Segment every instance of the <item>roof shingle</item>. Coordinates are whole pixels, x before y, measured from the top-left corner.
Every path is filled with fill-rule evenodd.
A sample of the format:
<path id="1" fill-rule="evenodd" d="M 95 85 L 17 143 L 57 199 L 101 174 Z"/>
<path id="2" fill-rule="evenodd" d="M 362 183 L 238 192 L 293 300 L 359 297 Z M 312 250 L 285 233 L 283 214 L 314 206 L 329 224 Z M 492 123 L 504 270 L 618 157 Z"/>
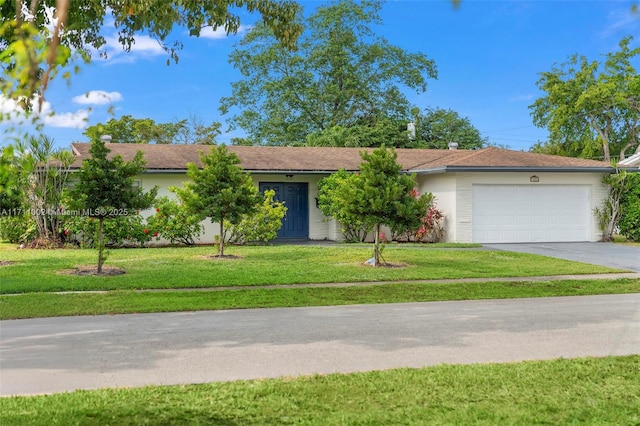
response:
<path id="1" fill-rule="evenodd" d="M 453 171 L 464 169 L 521 169 L 525 170 L 544 169 L 599 171 L 614 171 L 609 163 L 592 160 L 515 151 L 491 147 L 477 150 L 396 149 L 398 161 L 406 172 Z M 373 151 L 373 148 L 300 147 L 228 146 L 228 151 L 238 154 L 243 169 L 254 172 L 332 172 L 342 169 L 353 171 L 358 169 L 361 162 L 360 151 Z M 186 170 L 187 163 L 194 163 L 200 166 L 199 153 L 208 151 L 211 147 L 200 145 L 151 145 L 106 143 L 106 147 L 111 150 L 110 156 L 120 155 L 126 160 L 131 160 L 137 151 L 143 152 L 148 170 L 163 171 L 177 171 Z M 72 149 L 77 158 L 74 166 L 79 167 L 83 159 L 89 158 L 90 143 L 72 143 Z"/>

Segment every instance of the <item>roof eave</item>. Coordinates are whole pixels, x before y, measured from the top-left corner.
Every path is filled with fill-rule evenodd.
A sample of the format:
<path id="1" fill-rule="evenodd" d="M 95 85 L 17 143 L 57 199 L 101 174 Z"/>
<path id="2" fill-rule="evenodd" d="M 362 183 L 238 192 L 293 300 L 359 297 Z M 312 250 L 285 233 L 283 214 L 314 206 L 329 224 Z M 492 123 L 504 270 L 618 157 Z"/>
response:
<path id="1" fill-rule="evenodd" d="M 331 174 L 336 172 L 339 170 L 281 170 L 247 169 L 243 169 L 243 170 L 252 174 L 284 174 L 282 175 L 291 174 Z M 187 169 L 165 169 L 151 168 L 145 170 L 144 173 L 149 174 L 183 174 L 187 172 Z M 346 170 L 354 172 L 358 170 Z"/>
<path id="2" fill-rule="evenodd" d="M 443 166 L 445 167 L 429 168 L 410 171 L 419 174 L 431 174 L 457 172 L 554 172 L 565 173 L 569 172 L 598 173 L 614 173 L 615 169 L 611 167 L 541 167 L 537 166 L 533 167 L 501 166 Z"/>

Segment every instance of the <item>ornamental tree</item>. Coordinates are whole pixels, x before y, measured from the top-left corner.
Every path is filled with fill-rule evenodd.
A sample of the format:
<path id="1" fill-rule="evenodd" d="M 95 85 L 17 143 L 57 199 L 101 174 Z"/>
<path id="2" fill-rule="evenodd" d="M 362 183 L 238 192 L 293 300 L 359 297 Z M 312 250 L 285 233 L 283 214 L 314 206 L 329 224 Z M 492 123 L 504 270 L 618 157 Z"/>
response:
<path id="1" fill-rule="evenodd" d="M 89 151 L 91 158 L 83 160 L 82 165 L 75 178 L 75 185 L 69 192 L 70 206 L 77 214 L 90 217 L 98 221 L 97 235 L 98 261 L 97 273 L 101 274 L 105 258 L 104 251 L 103 225 L 105 220 L 109 220 L 119 216 L 133 214 L 138 210 L 144 210 L 152 206 L 156 196 L 158 188 L 156 187 L 146 192 L 139 186 L 134 185 L 134 178 L 143 172 L 145 163 L 142 152 L 138 151 L 132 161 L 126 161 L 119 155 L 108 159 L 109 150 L 101 140 L 94 140 Z"/>
<path id="2" fill-rule="evenodd" d="M 249 174 L 245 172 L 239 165 L 240 161 L 236 153 L 229 153 L 225 145 L 211 147 L 210 154 L 200 153 L 201 169 L 194 163 L 188 163 L 187 177 L 192 181 L 184 183 L 183 187 L 173 189 L 190 212 L 210 218 L 212 223 L 219 223 L 219 244 L 218 257 L 224 257 L 225 224 L 237 225 L 245 215 L 253 213 L 257 208 L 262 199 Z"/>
<path id="3" fill-rule="evenodd" d="M 384 146 L 370 153 L 362 152 L 363 163 L 361 163 L 359 177 L 356 181 L 355 192 L 357 197 L 353 206 L 356 214 L 360 216 L 363 222 L 371 224 L 374 230 L 373 266 L 377 266 L 380 261 L 380 230 L 382 225 L 388 226 L 396 231 L 418 227 L 430 200 L 425 194 L 419 195 L 415 188 L 414 175 L 408 175 L 401 173 L 401 165 L 397 163 L 397 154 L 394 149 L 387 150 Z"/>
<path id="4" fill-rule="evenodd" d="M 326 186 L 325 193 L 329 200 L 337 196 L 334 191 L 345 191 L 337 198 L 343 205 L 333 205 L 336 210 L 334 217 L 349 217 L 355 219 L 367 229 L 373 229 L 374 235 L 373 266 L 378 266 L 380 262 L 380 234 L 381 226 L 385 225 L 397 232 L 407 229 L 414 229 L 419 227 L 426 208 L 432 198 L 426 194 L 420 195 L 415 188 L 414 176 L 401 173 L 401 165 L 397 163 L 397 154 L 394 149 L 388 149 L 384 146 L 369 152 L 361 152 L 362 162 L 360 166 L 360 173 L 348 179 L 352 185 L 337 185 L 334 190 Z"/>

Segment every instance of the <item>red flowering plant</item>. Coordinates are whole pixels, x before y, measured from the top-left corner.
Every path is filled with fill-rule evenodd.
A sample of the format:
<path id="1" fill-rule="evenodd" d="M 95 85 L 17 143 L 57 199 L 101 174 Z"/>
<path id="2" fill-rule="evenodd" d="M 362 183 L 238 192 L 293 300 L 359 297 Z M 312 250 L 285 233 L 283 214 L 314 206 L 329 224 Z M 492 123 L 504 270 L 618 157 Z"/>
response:
<path id="1" fill-rule="evenodd" d="M 444 213 L 434 205 L 430 205 L 427 209 L 426 214 L 421 218 L 419 227 L 401 233 L 394 238 L 396 240 L 402 242 L 412 242 L 435 243 L 441 241 L 444 237 Z"/>
<path id="2" fill-rule="evenodd" d="M 429 243 L 433 243 L 441 241 L 444 236 L 444 213 L 434 205 L 429 207 L 426 214 L 422 219 L 422 225 L 415 233 L 415 241 L 419 241 Z"/>

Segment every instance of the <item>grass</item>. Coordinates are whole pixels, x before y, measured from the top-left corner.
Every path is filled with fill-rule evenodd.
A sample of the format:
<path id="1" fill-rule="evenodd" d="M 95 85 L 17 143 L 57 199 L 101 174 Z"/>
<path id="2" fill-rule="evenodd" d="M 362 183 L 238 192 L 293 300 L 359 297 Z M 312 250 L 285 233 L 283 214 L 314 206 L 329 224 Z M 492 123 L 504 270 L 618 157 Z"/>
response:
<path id="1" fill-rule="evenodd" d="M 640 246 L 640 242 L 636 242 L 629 240 L 624 236 L 620 235 L 613 235 L 613 242 L 616 243 L 624 245 L 633 246 Z"/>
<path id="2" fill-rule="evenodd" d="M 386 261 L 407 266 L 399 268 L 373 268 L 361 264 L 372 254 L 370 247 L 335 246 L 318 247 L 285 245 L 262 247 L 230 247 L 226 252 L 242 258 L 218 260 L 207 259 L 215 250 L 211 247 L 125 249 L 111 250 L 106 264 L 126 269 L 126 275 L 103 277 L 65 275 L 59 272 L 83 265 L 94 265 L 97 253 L 93 250 L 19 250 L 3 245 L 0 255 L 1 260 L 16 262 L 12 265 L 0 267 L 0 294 L 67 291 L 201 288 L 227 286 L 254 286 L 311 283 L 505 277 L 599 273 L 616 272 L 613 269 L 528 254 L 474 249 L 449 249 L 388 246 L 383 253 Z"/>
<path id="3" fill-rule="evenodd" d="M 361 263 L 370 253 L 370 246 L 339 246 L 317 247 L 301 246 L 231 247 L 228 252 L 242 258 L 218 260 L 205 258 L 214 250 L 210 247 L 130 249 L 111 250 L 108 264 L 126 269 L 127 273 L 119 276 L 104 277 L 64 275 L 58 272 L 80 265 L 92 264 L 95 260 L 95 250 L 16 250 L 14 246 L 0 245 L 0 259 L 16 262 L 9 266 L 0 267 L 0 320 L 12 319 L 63 316 L 305 306 L 412 302 L 624 293 L 640 292 L 640 280 L 591 280 L 559 281 L 491 282 L 492 277 L 515 277 L 612 272 L 609 268 L 526 254 L 494 251 L 472 248 L 457 250 L 419 246 L 389 246 L 384 255 L 391 262 L 407 265 L 401 268 L 372 268 Z M 259 286 L 272 285 L 343 282 L 344 283 L 394 281 L 398 283 L 350 287 L 284 288 L 266 289 Z M 485 278 L 490 282 L 476 283 L 405 283 L 410 280 L 455 279 L 461 278 Z M 229 287 L 248 286 L 253 288 L 210 291 L 218 287 Z M 162 289 L 171 291 L 136 291 L 141 290 Z M 185 291 L 198 288 L 204 291 Z M 54 294 L 69 291 L 78 293 Z"/>
<path id="4" fill-rule="evenodd" d="M 404 369 L 348 374 L 193 385 L 81 391 L 44 396 L 0 398 L 0 422 L 3 426 L 18 425 L 139 425 L 259 424 L 264 425 L 298 424 L 315 425 L 359 424 L 460 424 L 490 425 L 499 424 L 550 424 L 635 425 L 640 423 L 640 356 L 633 356 L 526 362 L 510 364 L 444 365 L 420 369 Z"/>
<path id="5" fill-rule="evenodd" d="M 210 310 L 285 307 L 414 302 L 532 297 L 568 296 L 604 294 L 640 293 L 640 279 L 620 279 L 616 280 L 601 280 L 502 282 L 437 284 L 392 284 L 368 286 L 256 289 L 216 291 L 178 291 L 158 292 L 112 291 L 104 293 L 81 293 L 63 294 L 35 293 L 12 296 L 0 296 L 0 320 L 11 319 L 66 316 Z"/>

